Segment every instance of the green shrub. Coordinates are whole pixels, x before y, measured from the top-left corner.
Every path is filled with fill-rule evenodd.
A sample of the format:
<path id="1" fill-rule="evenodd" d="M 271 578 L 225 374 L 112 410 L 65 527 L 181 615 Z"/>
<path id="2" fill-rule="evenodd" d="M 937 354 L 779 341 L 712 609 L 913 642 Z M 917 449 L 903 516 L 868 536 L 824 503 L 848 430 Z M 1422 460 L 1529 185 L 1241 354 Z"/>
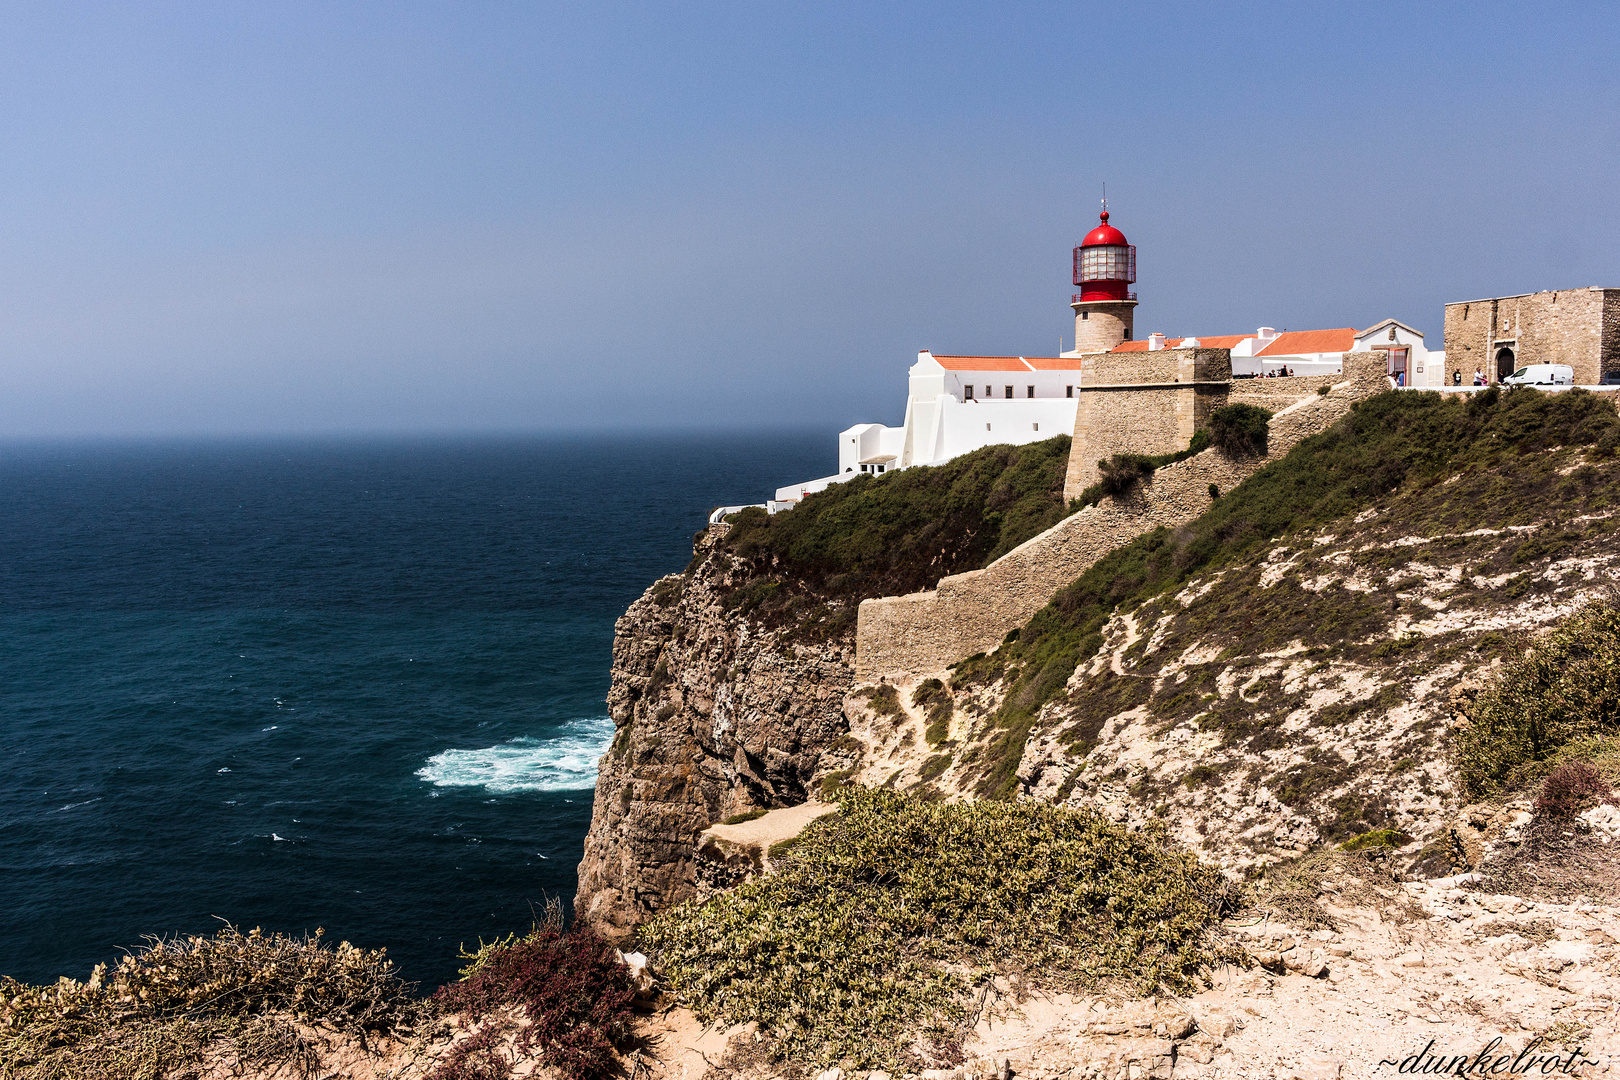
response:
<path id="1" fill-rule="evenodd" d="M 654 604 L 661 607 L 671 606 L 679 601 L 684 590 L 684 579 L 680 576 L 672 576 L 661 579 L 653 585 L 651 592 L 651 598 Z"/>
<path id="2" fill-rule="evenodd" d="M 730 826 L 744 823 L 758 819 L 766 815 L 769 811 L 763 807 L 750 810 L 732 815 L 724 819 L 722 824 Z"/>
<path id="3" fill-rule="evenodd" d="M 1209 433 L 1212 444 L 1232 457 L 1252 457 L 1266 455 L 1269 424 L 1272 413 L 1262 408 L 1244 403 L 1236 403 L 1216 409 L 1210 414 Z"/>
<path id="4" fill-rule="evenodd" d="M 1384 828 L 1362 833 L 1339 845 L 1340 849 L 1347 852 L 1353 852 L 1383 848 L 1399 848 L 1411 843 L 1412 837 L 1398 829 Z"/>
<path id="5" fill-rule="evenodd" d="M 929 745 L 937 745 L 948 739 L 950 722 L 954 712 L 954 703 L 947 688 L 937 677 L 923 681 L 913 692 L 912 705 L 925 709 L 926 722 L 925 737 Z"/>
<path id="6" fill-rule="evenodd" d="M 1187 448 L 1180 451 L 1150 456 L 1131 453 L 1119 453 L 1097 463 L 1102 479 L 1083 490 L 1070 506 L 1069 513 L 1100 502 L 1105 496 L 1120 499 L 1129 495 L 1141 481 L 1149 477 L 1159 468 L 1185 459 L 1211 446 L 1210 433 L 1200 428 L 1193 435 Z"/>
<path id="7" fill-rule="evenodd" d="M 837 812 L 809 825 L 781 869 L 704 903 L 691 902 L 655 916 L 641 931 L 662 973 L 705 1022 L 757 1022 L 783 1055 L 829 1063 L 896 1066 L 919 1030 L 943 1042 L 958 1038 L 970 995 L 994 971 L 1022 971 L 1040 988 L 1075 989 L 1103 984 L 1138 993 L 1190 990 L 1215 955 L 1205 938 L 1232 902 L 1220 873 L 1170 844 L 1158 826 L 1133 832 L 1088 810 L 1067 810 L 1035 803 L 938 803 L 877 788 L 848 790 Z"/>
<path id="8" fill-rule="evenodd" d="M 897 689 L 892 684 L 882 683 L 861 692 L 861 696 L 865 697 L 874 713 L 880 716 L 887 716 L 898 722 L 906 718 L 906 713 L 900 701 Z"/>
<path id="9" fill-rule="evenodd" d="M 830 800 L 846 787 L 850 778 L 854 775 L 856 770 L 850 769 L 831 771 L 823 777 L 820 783 L 821 796 L 823 800 Z"/>
<path id="10" fill-rule="evenodd" d="M 1455 735 L 1455 750 L 1460 777 L 1471 796 L 1480 797 L 1514 786 L 1527 767 L 1553 757 L 1563 746 L 1579 739 L 1620 735 L 1620 610 L 1595 603 L 1565 621 L 1521 655 L 1506 662 L 1495 682 L 1466 709 L 1467 725 Z"/>
<path id="11" fill-rule="evenodd" d="M 1152 475 L 1156 467 L 1151 457 L 1132 453 L 1116 453 L 1108 459 L 1098 461 L 1098 468 L 1102 475 L 1098 483 L 1101 494 L 1118 499 L 1127 496 L 1145 478 Z"/>

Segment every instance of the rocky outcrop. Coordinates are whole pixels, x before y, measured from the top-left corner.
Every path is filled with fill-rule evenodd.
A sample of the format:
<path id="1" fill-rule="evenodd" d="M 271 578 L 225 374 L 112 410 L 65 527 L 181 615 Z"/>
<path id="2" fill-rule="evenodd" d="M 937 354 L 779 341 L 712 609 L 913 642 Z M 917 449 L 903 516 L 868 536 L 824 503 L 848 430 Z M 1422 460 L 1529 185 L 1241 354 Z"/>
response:
<path id="1" fill-rule="evenodd" d="M 617 622 L 608 706 L 617 728 L 612 746 L 601 762 L 592 821 L 580 870 L 575 912 L 609 936 L 622 937 L 649 914 L 696 895 L 699 837 L 708 826 L 749 810 L 790 806 L 806 802 L 827 765 L 822 758 L 847 732 L 841 706 L 852 681 L 853 641 L 800 640 L 791 627 L 768 628 L 750 617 L 744 604 L 726 605 L 742 582 L 741 572 L 707 533 L 699 535 L 693 567 L 655 583 Z"/>

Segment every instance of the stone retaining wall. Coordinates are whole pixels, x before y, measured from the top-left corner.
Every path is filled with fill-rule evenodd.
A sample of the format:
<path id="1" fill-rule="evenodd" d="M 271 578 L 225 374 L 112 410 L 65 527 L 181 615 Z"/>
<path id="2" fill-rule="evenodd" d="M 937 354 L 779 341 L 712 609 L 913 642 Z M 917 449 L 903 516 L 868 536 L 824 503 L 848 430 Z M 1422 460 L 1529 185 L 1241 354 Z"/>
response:
<path id="1" fill-rule="evenodd" d="M 1317 392 L 1320 387 L 1333 385 L 1346 379 L 1342 374 L 1329 375 L 1295 376 L 1272 378 L 1233 379 L 1228 395 L 1228 403 L 1245 403 L 1276 410 Z"/>
<path id="2" fill-rule="evenodd" d="M 1056 593 L 1104 555 L 1156 527 L 1180 525 L 1201 515 L 1210 505 L 1209 485 L 1226 492 L 1307 437 L 1320 432 L 1348 413 L 1354 401 L 1388 389 L 1381 353 L 1346 354 L 1345 374 L 1326 397 L 1314 392 L 1272 417 L 1267 458 L 1234 460 L 1215 448 L 1160 469 L 1124 501 L 1109 500 L 1076 513 L 980 570 L 944 577 L 934 590 L 902 596 L 864 600 L 859 606 L 856 648 L 857 681 L 941 671 L 973 654 L 992 650 L 1011 629 L 1022 625 Z"/>

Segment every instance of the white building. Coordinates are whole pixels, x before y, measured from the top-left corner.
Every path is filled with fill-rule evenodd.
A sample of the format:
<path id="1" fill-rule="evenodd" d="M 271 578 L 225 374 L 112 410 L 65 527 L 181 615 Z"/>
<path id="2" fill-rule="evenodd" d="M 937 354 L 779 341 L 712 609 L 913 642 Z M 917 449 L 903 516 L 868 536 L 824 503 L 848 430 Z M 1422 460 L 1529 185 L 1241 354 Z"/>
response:
<path id="1" fill-rule="evenodd" d="M 970 451 L 994 444 L 1023 444 L 1073 432 L 1081 365 L 1079 357 L 958 356 L 936 355 L 924 349 L 909 371 L 909 392 L 902 427 L 873 424 L 858 424 L 839 434 L 839 472 L 827 477 L 778 489 L 773 509 L 779 509 L 829 485 L 861 474 L 880 475 L 895 469 L 943 462 Z"/>
<path id="2" fill-rule="evenodd" d="M 1386 371 L 1398 385 L 1406 387 L 1437 387 L 1450 384 L 1445 371 L 1445 350 L 1430 351 L 1425 348 L 1423 333 L 1393 319 L 1386 319 L 1356 334 L 1354 341 L 1354 351 L 1381 351 L 1387 354 Z"/>
<path id="3" fill-rule="evenodd" d="M 924 349 L 910 370 L 905 419 L 899 428 L 873 423 L 855 425 L 838 434 L 838 473 L 778 489 L 768 508 L 773 512 L 790 507 L 806 495 L 859 475 L 881 475 L 896 469 L 940 463 L 981 447 L 997 444 L 1023 444 L 1073 432 L 1081 377 L 1082 354 L 1070 352 L 1054 357 L 936 355 Z M 1405 385 L 1442 385 L 1444 352 L 1426 352 L 1421 333 L 1390 318 L 1358 333 L 1354 328 L 1281 332 L 1265 326 L 1250 334 L 1171 339 L 1155 332 L 1146 339 L 1124 341 L 1108 351 L 1122 353 L 1196 347 L 1230 349 L 1234 378 L 1334 374 L 1342 371 L 1342 355 L 1351 351 L 1388 351 L 1390 374 L 1405 373 Z"/>

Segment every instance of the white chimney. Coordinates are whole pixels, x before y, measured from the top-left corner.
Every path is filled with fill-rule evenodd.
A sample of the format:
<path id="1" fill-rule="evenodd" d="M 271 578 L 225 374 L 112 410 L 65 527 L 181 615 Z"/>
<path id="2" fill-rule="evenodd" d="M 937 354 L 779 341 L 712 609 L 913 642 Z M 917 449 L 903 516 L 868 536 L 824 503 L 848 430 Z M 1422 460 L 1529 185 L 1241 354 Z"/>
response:
<path id="1" fill-rule="evenodd" d="M 1262 326 L 1257 329 L 1257 338 L 1263 343 L 1273 340 L 1278 336 L 1278 332 L 1274 328 Z"/>
<path id="2" fill-rule="evenodd" d="M 1165 345 L 1165 336 L 1161 333 L 1150 333 L 1148 340 L 1148 351 L 1159 351 L 1164 349 Z"/>

